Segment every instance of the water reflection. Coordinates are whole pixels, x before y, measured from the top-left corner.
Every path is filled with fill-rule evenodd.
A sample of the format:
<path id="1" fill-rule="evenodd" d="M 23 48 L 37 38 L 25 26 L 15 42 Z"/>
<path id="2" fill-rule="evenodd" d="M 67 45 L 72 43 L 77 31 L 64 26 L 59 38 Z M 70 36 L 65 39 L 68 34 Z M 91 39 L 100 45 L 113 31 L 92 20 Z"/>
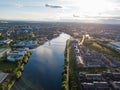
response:
<path id="1" fill-rule="evenodd" d="M 61 74 L 63 70 L 64 60 L 64 52 L 66 41 L 69 37 L 69 35 L 62 33 L 60 36 L 50 41 L 51 44 L 48 43 L 50 42 L 47 42 L 43 45 L 34 50 L 33 49 L 33 54 L 31 56 L 27 65 L 25 65 L 25 70 L 24 70 L 22 78 L 18 81 L 15 84 L 12 90 L 61 90 Z"/>

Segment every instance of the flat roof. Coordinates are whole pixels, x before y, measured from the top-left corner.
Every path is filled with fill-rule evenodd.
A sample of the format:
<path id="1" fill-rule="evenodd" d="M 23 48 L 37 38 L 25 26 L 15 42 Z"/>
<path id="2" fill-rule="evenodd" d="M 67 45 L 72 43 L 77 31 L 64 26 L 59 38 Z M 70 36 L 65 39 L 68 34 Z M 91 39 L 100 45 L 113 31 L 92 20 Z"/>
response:
<path id="1" fill-rule="evenodd" d="M 106 82 L 93 82 L 96 88 L 97 87 L 105 88 L 109 87 L 108 83 Z"/>
<path id="2" fill-rule="evenodd" d="M 110 44 L 120 47 L 120 42 L 110 42 Z"/>
<path id="3" fill-rule="evenodd" d="M 9 49 L 10 48 L 2 48 L 1 50 L 0 48 L 0 53 L 1 53 Z"/>
<path id="4" fill-rule="evenodd" d="M 85 88 L 94 88 L 94 84 L 92 83 L 82 83 L 82 86 Z"/>

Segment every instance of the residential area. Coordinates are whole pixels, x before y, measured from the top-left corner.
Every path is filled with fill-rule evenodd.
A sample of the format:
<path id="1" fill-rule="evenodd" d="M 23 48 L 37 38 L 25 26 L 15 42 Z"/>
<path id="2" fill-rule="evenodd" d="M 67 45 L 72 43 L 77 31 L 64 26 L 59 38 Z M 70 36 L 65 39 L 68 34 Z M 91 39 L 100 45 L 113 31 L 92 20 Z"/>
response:
<path id="1" fill-rule="evenodd" d="M 68 59 L 69 69 L 69 76 L 70 80 L 68 84 L 69 84 L 69 88 L 72 90 L 74 89 L 85 90 L 120 90 L 120 69 L 119 71 L 120 66 L 119 55 L 120 55 L 119 46 L 120 46 L 119 42 L 113 42 L 109 41 L 109 42 L 105 40 L 102 41 L 97 39 L 97 40 L 92 37 L 91 36 L 87 34 L 88 35 L 84 35 L 84 37 L 80 37 L 83 39 L 77 38 L 72 38 L 68 40 L 69 42 L 67 45 L 67 52 L 69 55 L 65 57 L 70 58 Z M 116 53 L 117 55 L 115 56 L 114 54 Z M 71 81 L 71 78 L 75 78 L 73 79 Z M 90 36 L 90 38 L 87 37 Z M 74 83 L 75 87 L 73 85 Z M 108 55 L 110 54 L 111 56 Z M 104 41 L 105 43 L 103 43 Z M 102 49 L 103 47 L 103 51 Z M 114 55 L 114 59 L 113 57 Z"/>

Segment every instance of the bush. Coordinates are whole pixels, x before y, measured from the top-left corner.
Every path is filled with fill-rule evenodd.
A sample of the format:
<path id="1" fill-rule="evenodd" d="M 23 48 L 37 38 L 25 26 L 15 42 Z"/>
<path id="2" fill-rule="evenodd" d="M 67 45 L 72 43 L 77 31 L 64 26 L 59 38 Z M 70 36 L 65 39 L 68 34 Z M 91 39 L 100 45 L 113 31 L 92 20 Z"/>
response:
<path id="1" fill-rule="evenodd" d="M 15 73 L 15 76 L 18 80 L 22 75 L 21 71 L 19 71 Z"/>
<path id="2" fill-rule="evenodd" d="M 31 54 L 30 53 L 29 51 L 27 54 L 27 55 L 29 58 Z"/>
<path id="3" fill-rule="evenodd" d="M 67 79 L 67 74 L 63 74 L 62 79 L 64 81 L 68 80 Z"/>
<path id="4" fill-rule="evenodd" d="M 62 90 L 67 90 L 67 88 L 66 84 L 63 84 L 62 86 Z"/>
<path id="5" fill-rule="evenodd" d="M 21 64 L 20 70 L 23 71 L 24 70 L 24 66 L 22 65 Z"/>
<path id="6" fill-rule="evenodd" d="M 28 57 L 26 55 L 23 59 L 23 63 L 24 61 L 25 65 L 28 61 Z"/>

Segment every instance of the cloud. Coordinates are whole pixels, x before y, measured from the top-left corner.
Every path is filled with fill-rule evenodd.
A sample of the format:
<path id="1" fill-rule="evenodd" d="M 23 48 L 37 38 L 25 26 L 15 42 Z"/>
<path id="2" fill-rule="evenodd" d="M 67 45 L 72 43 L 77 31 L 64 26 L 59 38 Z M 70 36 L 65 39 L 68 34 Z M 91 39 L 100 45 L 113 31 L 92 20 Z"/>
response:
<path id="1" fill-rule="evenodd" d="M 62 6 L 55 5 L 45 4 L 45 7 L 56 8 L 62 8 Z"/>

